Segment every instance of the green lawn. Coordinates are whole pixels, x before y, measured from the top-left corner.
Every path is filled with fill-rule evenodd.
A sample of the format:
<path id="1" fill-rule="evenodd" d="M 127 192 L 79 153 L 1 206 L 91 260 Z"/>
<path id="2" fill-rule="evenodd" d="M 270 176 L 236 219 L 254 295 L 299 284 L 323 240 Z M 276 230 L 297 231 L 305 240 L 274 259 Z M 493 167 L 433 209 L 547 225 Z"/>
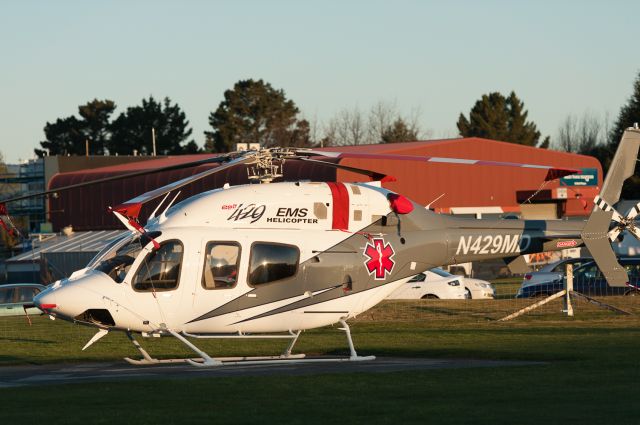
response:
<path id="1" fill-rule="evenodd" d="M 455 424 L 640 424 L 640 409 L 634 399 L 640 390 L 640 367 L 637 360 L 640 349 L 640 303 L 637 297 L 610 297 L 611 303 L 636 314 L 629 316 L 618 315 L 578 302 L 574 319 L 561 316 L 559 302 L 509 323 L 499 323 L 494 320 L 528 303 L 512 300 L 451 302 L 447 301 L 387 302 L 352 322 L 354 341 L 361 354 L 414 357 L 534 360 L 548 362 L 539 366 L 438 370 L 381 374 L 344 374 L 294 377 L 287 376 L 139 381 L 0 389 L 3 417 L 7 423 L 45 422 L 78 424 L 93 423 L 146 424 L 169 423 L 273 423 L 314 424 L 341 423 L 394 424 L 416 423 Z M 112 360 L 136 353 L 122 334 L 109 335 L 84 352 L 79 350 L 92 334 L 92 330 L 39 317 L 29 329 L 22 318 L 0 320 L 0 364 Z M 314 354 L 346 353 L 344 336 L 332 327 L 303 333 L 297 350 Z M 212 354 L 255 354 L 276 353 L 285 343 L 281 341 L 206 341 L 200 345 Z M 141 341 L 153 354 L 167 356 L 190 354 L 170 338 Z"/>

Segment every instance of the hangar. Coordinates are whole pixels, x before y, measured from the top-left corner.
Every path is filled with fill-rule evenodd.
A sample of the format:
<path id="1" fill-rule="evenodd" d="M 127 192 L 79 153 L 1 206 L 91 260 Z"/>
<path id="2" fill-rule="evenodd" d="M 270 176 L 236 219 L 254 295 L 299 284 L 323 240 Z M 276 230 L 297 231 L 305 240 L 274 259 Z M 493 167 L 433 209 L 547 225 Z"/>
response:
<path id="1" fill-rule="evenodd" d="M 423 205 L 429 205 L 435 212 L 476 216 L 515 214 L 524 218 L 561 218 L 587 216 L 592 207 L 592 202 L 602 182 L 602 169 L 598 160 L 592 157 L 478 138 L 456 138 L 448 139 L 386 144 L 330 147 L 324 150 L 421 156 L 430 156 L 549 165 L 581 169 L 583 174 L 545 182 L 545 170 L 490 166 L 477 166 L 395 161 L 376 159 L 342 159 L 342 164 L 375 170 L 395 177 L 398 181 L 385 183 L 385 187 L 398 192 Z M 75 230 L 100 230 L 121 229 L 121 224 L 106 210 L 108 206 L 117 205 L 146 191 L 197 173 L 215 165 L 209 165 L 148 175 L 70 191 L 63 196 L 49 199 L 48 212 L 55 231 L 71 224 Z M 142 170 L 184 163 L 216 155 L 214 154 L 175 156 L 99 168 L 57 174 L 49 182 L 50 189 L 102 178 L 125 174 Z M 344 171 L 318 165 L 288 160 L 285 164 L 285 176 L 290 180 L 307 179 L 317 181 L 362 181 L 362 176 Z M 233 185 L 249 183 L 245 166 L 240 166 L 204 179 L 183 189 L 178 200 L 206 190 L 221 187 L 226 183 Z M 148 206 L 148 211 L 142 210 L 141 217 L 149 216 L 152 206 Z"/>

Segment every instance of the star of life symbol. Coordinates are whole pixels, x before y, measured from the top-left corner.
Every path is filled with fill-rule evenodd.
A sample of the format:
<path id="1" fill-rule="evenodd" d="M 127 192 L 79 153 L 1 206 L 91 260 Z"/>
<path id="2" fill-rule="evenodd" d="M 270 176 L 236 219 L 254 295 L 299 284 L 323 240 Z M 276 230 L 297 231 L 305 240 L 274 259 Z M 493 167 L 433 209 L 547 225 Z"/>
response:
<path id="1" fill-rule="evenodd" d="M 364 251 L 364 255 L 369 258 L 364 263 L 370 275 L 374 276 L 375 280 L 384 280 L 387 274 L 392 272 L 395 263 L 392 259 L 395 253 L 390 243 L 385 243 L 383 238 L 374 238 L 371 242 L 366 245 Z"/>

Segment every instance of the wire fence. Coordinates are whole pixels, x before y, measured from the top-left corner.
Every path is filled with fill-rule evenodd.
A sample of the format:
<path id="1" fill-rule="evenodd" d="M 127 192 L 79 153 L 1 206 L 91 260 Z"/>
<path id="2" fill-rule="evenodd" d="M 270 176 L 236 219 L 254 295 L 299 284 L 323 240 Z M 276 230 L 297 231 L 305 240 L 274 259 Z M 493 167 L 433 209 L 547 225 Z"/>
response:
<path id="1" fill-rule="evenodd" d="M 630 288 L 604 288 L 597 286 L 595 291 L 586 291 L 580 286 L 576 286 L 576 292 L 571 294 L 569 307 L 564 295 L 545 303 L 548 297 L 563 289 L 561 284 L 548 292 L 533 294 L 529 297 L 521 298 L 521 282 L 516 279 L 503 279 L 492 283 L 494 290 L 494 297 L 486 299 L 445 299 L 426 297 L 419 299 L 401 299 L 385 300 L 375 307 L 357 316 L 356 321 L 410 322 L 428 320 L 435 323 L 450 321 L 452 317 L 460 318 L 467 322 L 484 322 L 497 321 L 528 307 L 540 305 L 524 313 L 522 317 L 545 320 L 558 319 L 569 316 L 568 310 L 573 310 L 574 317 L 582 317 L 590 315 L 599 317 L 603 315 L 626 317 L 640 314 L 640 292 Z M 30 332 L 46 332 L 46 325 L 29 326 L 29 322 L 42 316 L 37 314 L 27 317 L 22 309 L 14 306 L 13 310 L 0 309 L 0 337 L 9 339 L 17 338 Z"/>

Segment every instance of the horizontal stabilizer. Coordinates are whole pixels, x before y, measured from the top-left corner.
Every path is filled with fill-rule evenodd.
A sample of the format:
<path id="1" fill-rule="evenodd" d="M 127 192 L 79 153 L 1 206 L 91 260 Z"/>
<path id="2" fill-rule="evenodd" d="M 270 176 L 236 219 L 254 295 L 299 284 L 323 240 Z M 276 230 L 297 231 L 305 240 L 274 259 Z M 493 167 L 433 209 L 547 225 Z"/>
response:
<path id="1" fill-rule="evenodd" d="M 522 254 L 521 256 L 504 258 L 504 260 L 509 269 L 511 273 L 516 274 L 524 274 L 532 271 L 531 267 L 527 263 L 525 258 Z"/>

